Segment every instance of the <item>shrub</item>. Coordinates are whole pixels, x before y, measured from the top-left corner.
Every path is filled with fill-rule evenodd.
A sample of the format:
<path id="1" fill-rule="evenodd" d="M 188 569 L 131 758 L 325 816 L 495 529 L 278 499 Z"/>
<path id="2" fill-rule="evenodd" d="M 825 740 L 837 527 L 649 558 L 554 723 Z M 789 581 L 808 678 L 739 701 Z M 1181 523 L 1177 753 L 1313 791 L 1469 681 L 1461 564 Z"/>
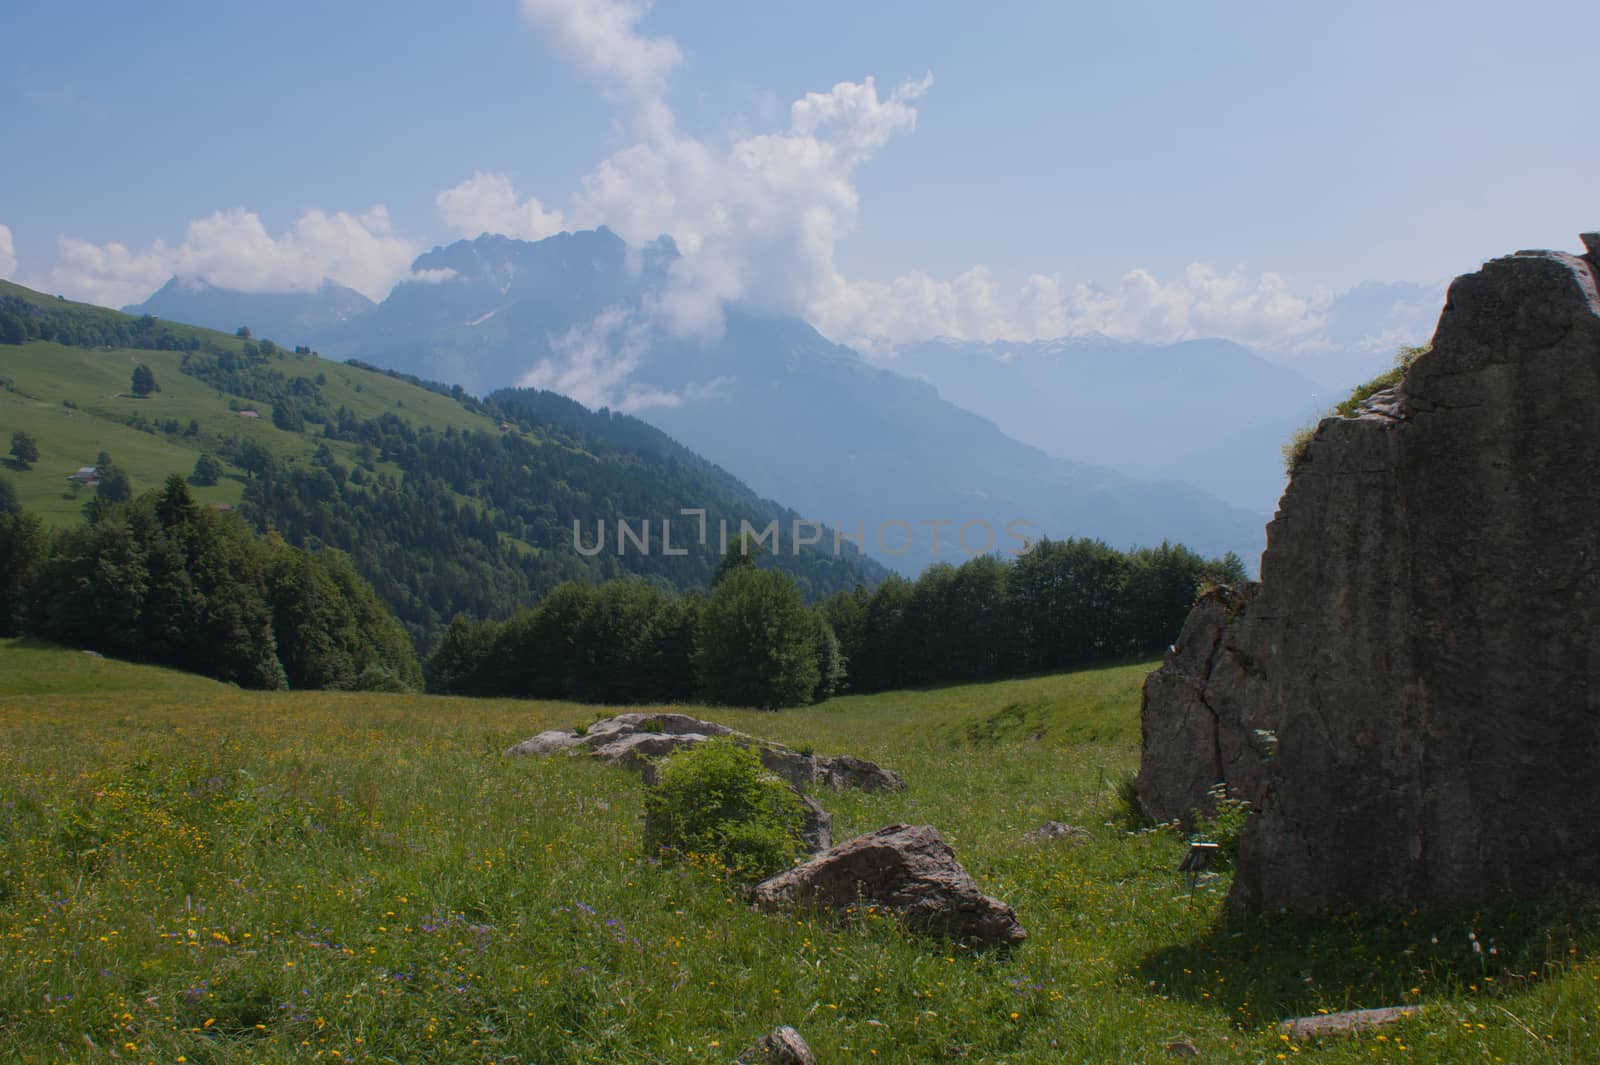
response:
<path id="1" fill-rule="evenodd" d="M 1316 424 L 1310 424 L 1299 427 L 1282 447 L 1282 452 L 1286 474 L 1292 475 L 1297 467 L 1307 456 L 1310 443 L 1316 432 Z"/>
<path id="2" fill-rule="evenodd" d="M 1138 831 L 1152 826 L 1155 822 L 1144 810 L 1137 786 L 1137 774 L 1129 771 L 1120 777 L 1111 785 L 1112 822 L 1125 831 Z"/>
<path id="3" fill-rule="evenodd" d="M 645 794 L 645 847 L 652 854 L 666 848 L 685 853 L 713 855 L 739 880 L 754 882 L 786 868 L 800 852 L 803 812 L 798 797 L 784 782 L 763 768 L 756 750 L 739 746 L 730 737 L 717 737 L 667 758 L 659 767 L 656 781 Z"/>
<path id="4" fill-rule="evenodd" d="M 1210 815 L 1196 818 L 1196 830 L 1190 841 L 1215 843 L 1219 846 L 1212 864 L 1219 870 L 1233 869 L 1238 856 L 1240 839 L 1248 819 L 1250 803 L 1245 800 L 1230 797 L 1225 783 L 1219 783 L 1207 790 L 1213 804 L 1213 811 Z"/>

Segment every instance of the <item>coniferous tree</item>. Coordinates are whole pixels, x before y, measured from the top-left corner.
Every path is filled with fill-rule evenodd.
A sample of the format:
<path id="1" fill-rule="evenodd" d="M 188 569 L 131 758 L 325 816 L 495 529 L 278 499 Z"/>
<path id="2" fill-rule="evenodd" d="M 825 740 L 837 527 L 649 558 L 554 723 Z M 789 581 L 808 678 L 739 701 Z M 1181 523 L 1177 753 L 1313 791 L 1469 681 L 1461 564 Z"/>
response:
<path id="1" fill-rule="evenodd" d="M 224 471 L 223 465 L 209 452 L 202 452 L 196 463 L 190 478 L 191 483 L 202 486 L 211 486 L 217 484 Z"/>
<path id="2" fill-rule="evenodd" d="M 156 382 L 153 372 L 147 365 L 141 363 L 136 365 L 132 373 L 130 385 L 132 395 L 142 398 L 161 390 Z"/>

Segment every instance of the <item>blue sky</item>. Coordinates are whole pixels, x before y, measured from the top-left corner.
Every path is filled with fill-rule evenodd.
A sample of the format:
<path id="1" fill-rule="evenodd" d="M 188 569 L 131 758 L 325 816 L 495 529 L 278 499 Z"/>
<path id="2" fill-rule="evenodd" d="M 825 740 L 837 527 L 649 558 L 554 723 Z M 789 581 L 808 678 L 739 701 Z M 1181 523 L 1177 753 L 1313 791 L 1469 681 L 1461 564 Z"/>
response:
<path id="1" fill-rule="evenodd" d="M 702 250 L 689 280 L 710 299 L 739 298 L 803 314 L 840 339 L 915 339 L 917 332 L 1026 337 L 1092 328 L 1158 339 L 1210 331 L 1260 343 L 1292 343 L 1330 294 L 1367 279 L 1438 281 L 1494 255 L 1529 246 L 1577 247 L 1576 231 L 1600 226 L 1600 102 L 1592 62 L 1600 4 L 932 3 L 630 3 L 625 0 L 356 4 L 64 3 L 6 6 L 0 24 L 9 59 L 0 78 L 0 226 L 0 273 L 86 299 L 124 301 L 179 270 L 243 288 L 303 287 L 325 273 L 379 297 L 417 250 L 466 235 L 479 223 L 534 237 L 552 226 L 608 222 L 631 239 L 665 227 Z M 821 93 L 805 130 L 794 125 L 791 103 Z M 610 160 L 611 188 L 582 194 Z M 457 188 L 455 226 L 439 196 Z"/>

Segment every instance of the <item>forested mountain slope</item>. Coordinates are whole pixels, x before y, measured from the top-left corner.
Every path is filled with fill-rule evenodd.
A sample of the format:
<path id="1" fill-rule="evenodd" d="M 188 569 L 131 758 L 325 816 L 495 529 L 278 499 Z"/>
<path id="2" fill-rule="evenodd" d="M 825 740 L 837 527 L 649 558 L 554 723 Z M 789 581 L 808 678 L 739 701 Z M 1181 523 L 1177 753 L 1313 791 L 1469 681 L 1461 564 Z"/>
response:
<path id="1" fill-rule="evenodd" d="M 72 524 L 97 492 L 143 492 L 175 472 L 190 477 L 201 503 L 239 508 L 252 523 L 298 546 L 332 545 L 344 550 L 425 649 L 452 615 L 505 616 L 562 580 L 593 581 L 636 574 L 668 589 L 704 588 L 718 562 L 714 542 L 704 549 L 687 536 L 692 520 L 679 517 L 683 508 L 706 508 L 710 520 L 788 523 L 796 516 L 633 419 L 588 412 L 556 397 L 527 397 L 503 410 L 460 392 L 240 336 L 72 303 L 0 282 L 0 353 L 0 429 L 35 440 L 38 458 L 5 470 L 22 504 L 58 526 Z M 844 544 L 845 557 L 834 559 L 826 536 L 822 547 L 775 558 L 813 599 L 876 580 L 883 572 Z M 602 553 L 586 557 L 573 549 L 573 522 L 581 522 L 591 547 L 598 522 L 651 520 L 650 551 L 619 554 L 613 538 Z M 661 518 L 675 519 L 672 544 L 689 552 L 667 557 L 660 548 Z M 136 397 L 131 375 L 144 365 L 158 390 Z M 205 455 L 215 462 L 214 477 L 193 476 Z"/>

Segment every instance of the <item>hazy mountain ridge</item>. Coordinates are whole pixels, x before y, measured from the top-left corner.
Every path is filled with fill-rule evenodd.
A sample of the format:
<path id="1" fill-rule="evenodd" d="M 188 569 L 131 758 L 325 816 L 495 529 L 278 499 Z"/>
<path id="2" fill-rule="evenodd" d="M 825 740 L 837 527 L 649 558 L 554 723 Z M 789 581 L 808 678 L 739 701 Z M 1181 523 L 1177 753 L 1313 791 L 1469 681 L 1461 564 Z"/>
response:
<path id="1" fill-rule="evenodd" d="M 1131 477 L 1182 480 L 1237 506 L 1270 513 L 1285 483 L 1279 446 L 1297 429 L 1329 406 L 1329 394 L 1316 383 L 1231 341 L 1211 339 L 1156 346 L 1095 335 L 1029 342 L 973 342 L 943 339 L 905 347 L 880 365 L 927 382 L 1022 441 L 1059 457 L 1103 463 Z"/>
<path id="2" fill-rule="evenodd" d="M 907 572 L 952 553 L 930 554 L 930 522 L 951 522 L 943 544 L 963 522 L 983 520 L 1000 534 L 1008 522 L 1024 522 L 1031 536 L 1097 536 L 1120 548 L 1177 539 L 1209 555 L 1235 549 L 1253 564 L 1274 498 L 1258 490 L 1232 494 L 1233 506 L 1195 486 L 1196 463 L 1161 462 L 1159 448 L 1142 462 L 1116 469 L 1116 447 L 1067 447 L 1048 431 L 1063 396 L 1128 385 L 1099 371 L 1093 337 L 1044 344 L 1039 351 L 1088 353 L 1068 361 L 1080 367 L 1078 381 L 1046 380 L 1028 386 L 1029 403 L 1014 403 L 953 381 L 913 382 L 825 339 L 801 320 L 728 309 L 720 336 L 684 338 L 665 328 L 655 313 L 676 248 L 665 238 L 637 250 L 603 228 L 529 242 L 487 235 L 433 249 L 414 260 L 414 280 L 402 283 L 370 313 L 340 322 L 307 340 L 325 354 L 351 356 L 481 393 L 531 382 L 567 392 L 578 386 L 567 369 L 598 376 L 610 398 L 764 494 L 823 521 L 865 525 L 868 550 Z M 1256 465 L 1277 468 L 1277 445 L 1298 422 L 1245 441 L 1217 432 L 1213 452 L 1235 462 L 1240 447 L 1266 454 Z M 874 530 L 886 520 L 910 523 L 920 550 L 900 558 L 874 544 Z M 1101 435 L 1148 432 L 1131 416 Z"/>
<path id="3" fill-rule="evenodd" d="M 326 278 L 318 288 L 310 292 L 244 293 L 220 288 L 201 281 L 174 277 L 142 303 L 124 307 L 123 312 L 136 315 L 149 314 L 166 320 L 188 323 L 229 333 L 248 325 L 254 333 L 293 347 L 336 330 L 345 323 L 371 314 L 379 306 L 357 291 Z"/>

